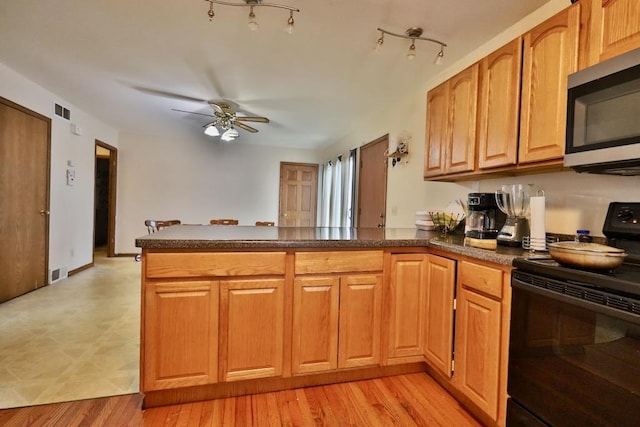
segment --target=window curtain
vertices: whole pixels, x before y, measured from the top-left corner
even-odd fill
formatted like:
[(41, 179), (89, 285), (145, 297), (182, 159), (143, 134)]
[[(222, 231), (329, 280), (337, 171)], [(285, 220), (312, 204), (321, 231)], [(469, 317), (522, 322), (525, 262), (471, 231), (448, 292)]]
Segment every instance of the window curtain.
[(340, 227), (341, 225), (342, 208), (343, 180), (342, 156), (338, 156), (336, 162), (333, 172), (333, 183), (331, 195), (331, 208), (330, 227)]
[(332, 192), (333, 172), (332, 162), (330, 161), (324, 165), (323, 172), (323, 183), (321, 218), (321, 226), (326, 227), (330, 226), (331, 208), (331, 196)]
[(321, 206), (321, 226), (326, 227), (353, 227), (353, 211), (354, 207), (356, 151), (355, 149), (350, 152), (348, 160), (344, 163), (342, 155), (338, 156), (335, 161), (329, 161), (324, 165), (323, 176), (323, 186)]

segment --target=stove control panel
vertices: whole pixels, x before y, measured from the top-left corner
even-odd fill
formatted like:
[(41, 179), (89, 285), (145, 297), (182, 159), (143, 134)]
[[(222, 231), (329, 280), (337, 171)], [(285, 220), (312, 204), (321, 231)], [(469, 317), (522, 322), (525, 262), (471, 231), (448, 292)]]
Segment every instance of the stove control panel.
[(609, 204), (609, 208), (603, 229), (603, 233), (608, 237), (619, 237), (636, 238), (640, 239), (640, 202), (614, 202)]

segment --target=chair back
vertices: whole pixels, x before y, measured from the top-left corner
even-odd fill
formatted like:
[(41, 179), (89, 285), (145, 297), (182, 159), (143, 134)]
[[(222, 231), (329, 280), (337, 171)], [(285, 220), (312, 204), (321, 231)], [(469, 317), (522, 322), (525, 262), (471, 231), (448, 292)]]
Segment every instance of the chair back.
[(181, 220), (145, 220), (145, 225), (147, 228), (149, 235), (163, 228), (169, 227), (169, 226), (181, 224)]
[(238, 225), (239, 221), (236, 219), (211, 219), (210, 222), (211, 225)]
[(257, 226), (275, 226), (275, 222), (271, 221), (256, 221), (255, 224)]

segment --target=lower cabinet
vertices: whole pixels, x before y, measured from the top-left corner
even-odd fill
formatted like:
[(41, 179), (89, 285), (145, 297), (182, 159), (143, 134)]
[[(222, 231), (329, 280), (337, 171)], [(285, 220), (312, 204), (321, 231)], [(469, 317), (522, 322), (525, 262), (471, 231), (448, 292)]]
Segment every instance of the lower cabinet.
[(354, 274), (355, 275), (297, 277), (294, 282), (292, 357), (292, 373), (299, 374), (327, 371), (342, 368), (376, 365), (380, 360), (380, 333), (382, 277), (378, 274)]
[(415, 254), (395, 254), (391, 256), (391, 267), (389, 289), (389, 335), (386, 362), (390, 364), (401, 363), (426, 359), (433, 367), (448, 377), (451, 377), (451, 368), (453, 337), (453, 311), (455, 283), (455, 271), (456, 261), (431, 254), (419, 253)]
[(144, 301), (142, 372), (142, 390), (158, 390), (189, 386), (209, 384), (217, 382), (218, 352), (218, 281), (172, 281), (159, 283), (151, 282), (147, 283), (143, 297)]
[(500, 422), (504, 419), (506, 399), (506, 386), (509, 316), (509, 298), (505, 293), (509, 291), (509, 275), (500, 269), (463, 260), (459, 266), (455, 331), (455, 369), (452, 384), (492, 420)]
[(276, 278), (263, 279), (227, 280), (220, 281), (220, 332), (219, 339), (220, 363), (219, 370), (220, 380), (225, 382), (239, 380), (280, 376), (283, 368), (284, 310), (284, 279)]

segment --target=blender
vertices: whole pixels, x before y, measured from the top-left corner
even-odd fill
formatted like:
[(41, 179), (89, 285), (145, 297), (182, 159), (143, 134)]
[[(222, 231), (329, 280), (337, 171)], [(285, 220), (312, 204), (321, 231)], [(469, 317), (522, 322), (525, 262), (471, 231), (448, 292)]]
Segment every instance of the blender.
[(512, 185), (503, 185), (500, 190), (495, 192), (496, 203), (499, 209), (507, 215), (504, 225), (496, 237), (497, 244), (508, 246), (521, 246), (523, 238), (529, 235), (529, 224), (526, 216), (529, 209), (529, 200), (530, 196), (525, 185), (521, 184), (514, 184)]

